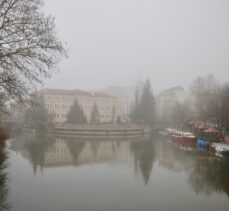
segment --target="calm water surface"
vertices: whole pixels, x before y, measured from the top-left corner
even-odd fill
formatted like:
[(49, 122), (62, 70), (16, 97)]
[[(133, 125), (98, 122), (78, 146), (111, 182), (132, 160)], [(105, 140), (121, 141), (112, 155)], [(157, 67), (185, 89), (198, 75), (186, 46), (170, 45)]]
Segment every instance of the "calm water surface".
[(153, 211), (204, 211), (229, 210), (229, 159), (222, 158), (203, 152), (182, 148), (158, 137), (148, 137), (135, 140), (114, 140), (98, 141), (48, 137), (44, 136), (25, 135), (14, 138), (9, 141), (8, 159), (4, 160), (0, 155), (0, 183), (0, 209), (9, 206), (9, 211)]

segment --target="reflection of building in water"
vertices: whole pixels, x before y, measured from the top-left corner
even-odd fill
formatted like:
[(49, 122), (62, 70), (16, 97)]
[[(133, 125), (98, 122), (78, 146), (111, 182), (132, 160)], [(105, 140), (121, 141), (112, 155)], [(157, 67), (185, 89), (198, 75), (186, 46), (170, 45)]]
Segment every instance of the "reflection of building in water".
[[(94, 163), (107, 162), (124, 158), (129, 154), (125, 153), (128, 149), (128, 142), (124, 142), (120, 145), (116, 142), (104, 141), (89, 141), (65, 140), (58, 138), (54, 142), (51, 147), (47, 148), (46, 153), (40, 153), (45, 157), (39, 160), (43, 160), (43, 166), (46, 167), (56, 166), (69, 165), (80, 165)], [(28, 152), (26, 149), (22, 151), (23, 156), (29, 159), (30, 161), (33, 156), (32, 152)]]
[(54, 144), (53, 143), (52, 148), (45, 153), (45, 157), (44, 160), (45, 160), (44, 164), (45, 166), (50, 165), (62, 165), (69, 164), (73, 162), (73, 159), (71, 154), (65, 142), (60, 140), (56, 140)]

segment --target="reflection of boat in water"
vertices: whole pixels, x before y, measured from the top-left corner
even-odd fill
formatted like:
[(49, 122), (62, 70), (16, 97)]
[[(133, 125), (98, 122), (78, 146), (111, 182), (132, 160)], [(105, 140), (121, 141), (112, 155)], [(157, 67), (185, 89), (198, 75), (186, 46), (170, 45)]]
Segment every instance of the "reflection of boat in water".
[(228, 156), (229, 158), (229, 144), (216, 143), (212, 143), (210, 147), (211, 151), (215, 152), (217, 154), (215, 155), (222, 156)]
[(182, 132), (178, 131), (172, 135), (171, 136), (171, 141), (175, 143), (180, 144), (184, 146), (191, 146), (189, 147), (195, 146), (196, 142), (196, 137), (193, 133), (187, 132)]
[(162, 130), (158, 131), (158, 134), (162, 136), (168, 137), (172, 137), (170, 136), (178, 132), (178, 130), (177, 129), (167, 128), (166, 130)]
[(180, 147), (181, 150), (191, 152), (195, 150), (196, 149), (192, 146), (188, 146), (182, 145)]

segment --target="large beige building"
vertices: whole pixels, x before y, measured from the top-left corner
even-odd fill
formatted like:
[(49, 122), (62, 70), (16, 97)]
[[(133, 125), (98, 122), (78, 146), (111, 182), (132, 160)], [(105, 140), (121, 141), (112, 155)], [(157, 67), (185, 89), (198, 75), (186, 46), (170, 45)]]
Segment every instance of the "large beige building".
[(83, 110), (86, 117), (87, 117), (87, 121), (90, 121), (91, 112), (95, 103), (97, 104), (99, 110), (101, 122), (108, 122), (115, 121), (118, 115), (122, 118), (121, 108), (119, 104), (118, 98), (112, 96), (101, 92), (92, 92), (77, 90), (71, 90), (49, 89), (44, 89), (44, 96), (45, 106), (48, 112), (51, 119), (55, 122), (60, 123), (64, 123), (67, 119), (67, 115), (76, 98), (80, 105)]

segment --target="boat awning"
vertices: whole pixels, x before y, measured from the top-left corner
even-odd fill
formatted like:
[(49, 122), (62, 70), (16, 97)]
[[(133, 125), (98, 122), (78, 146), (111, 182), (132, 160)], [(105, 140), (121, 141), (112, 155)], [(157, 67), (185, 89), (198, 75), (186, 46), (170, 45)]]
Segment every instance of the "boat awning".
[(206, 133), (219, 133), (221, 132), (217, 129), (212, 127), (206, 130), (203, 131)]

